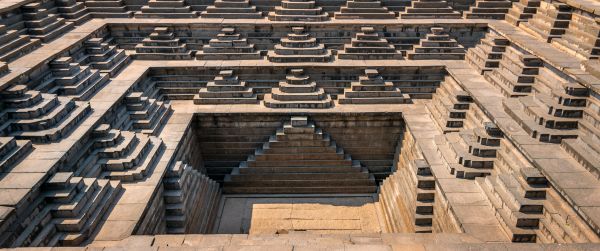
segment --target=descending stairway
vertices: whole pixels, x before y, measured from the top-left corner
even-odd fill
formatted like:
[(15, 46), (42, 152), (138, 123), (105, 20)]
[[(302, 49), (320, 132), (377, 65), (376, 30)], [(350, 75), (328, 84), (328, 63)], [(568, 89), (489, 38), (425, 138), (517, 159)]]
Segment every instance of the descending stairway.
[(30, 36), (21, 34), (16, 30), (10, 30), (4, 25), (0, 25), (0, 61), (8, 62), (13, 60), (30, 52), (40, 46), (41, 46), (41, 40), (37, 39), (31, 39)]
[(426, 104), (434, 120), (442, 131), (445, 133), (452, 132), (458, 132), (464, 125), (470, 105), (473, 101), (471, 96), (461, 88), (459, 84), (451, 77), (447, 76), (444, 81), (436, 91), (432, 98), (432, 102)]
[(440, 0), (411, 0), (411, 6), (405, 8), (404, 12), (401, 12), (399, 15), (401, 19), (459, 19), (462, 15), (451, 7), (449, 5), (448, 1)]
[(223, 70), (217, 75), (213, 81), (208, 82), (206, 88), (201, 88), (198, 93), (194, 98), (194, 104), (254, 104), (258, 103), (257, 95), (254, 93), (252, 88), (247, 87), (245, 81), (240, 81), (237, 75), (234, 75), (233, 70)]
[(495, 19), (504, 20), (506, 14), (512, 6), (512, 1), (508, 0), (476, 0), (475, 6), (471, 6), (469, 10), (463, 13), (464, 17), (468, 19)]
[(91, 38), (84, 43), (85, 49), (85, 58), (83, 62), (95, 69), (99, 70), (100, 73), (109, 74), (109, 76), (113, 77), (119, 73), (131, 60), (130, 56), (125, 53), (125, 50), (121, 49), (117, 49), (117, 45), (110, 45), (112, 38), (108, 39), (98, 38)]
[(85, 5), (84, 1), (68, 0), (55, 0), (55, 4), (57, 5), (57, 12), (64, 18), (70, 22), (72, 22), (76, 25), (80, 25), (91, 19), (92, 17)]
[(248, 156), (247, 161), (243, 162), (228, 175), (224, 178), (224, 193), (274, 193), (278, 194), (299, 193), (373, 193), (377, 189), (373, 175), (357, 161), (352, 160), (351, 156), (347, 154), (332, 140), (328, 134), (317, 128), (314, 123), (308, 121), (308, 117), (292, 117), (290, 121), (285, 123), (261, 148), (255, 150), (255, 154)]
[(192, 10), (190, 6), (186, 4), (186, 1), (182, 0), (149, 0), (145, 6), (141, 7), (141, 11), (136, 12), (134, 15), (135, 18), (194, 18), (198, 17), (198, 12)]
[(36, 3), (30, 3), (21, 7), (23, 14), (24, 24), (27, 29), (27, 33), (33, 38), (39, 39), (43, 42), (48, 42), (63, 34), (74, 27), (74, 23), (67, 22), (56, 14), (53, 14), (47, 9), (42, 8), (42, 4), (38, 2)]
[(156, 99), (147, 97), (141, 92), (130, 92), (125, 98), (125, 103), (123, 109), (120, 110), (116, 120), (113, 125), (124, 130), (128, 130), (151, 135), (158, 135), (161, 128), (164, 126), (166, 121), (172, 112), (173, 111), (170, 104), (165, 101), (160, 101)]
[(16, 164), (21, 160), (33, 150), (31, 142), (27, 140), (17, 140), (13, 137), (0, 137), (0, 172), (7, 172)]
[(535, 80), (535, 76), (539, 74), (539, 69), (543, 64), (542, 60), (537, 57), (526, 52), (521, 51), (513, 46), (507, 46), (499, 63), (499, 67), (484, 73), (485, 79), (500, 89), (501, 92), (507, 97), (518, 97), (528, 95), (531, 91)]
[(528, 19), (532, 18), (537, 11), (537, 9), (540, 5), (541, 0), (520, 0), (518, 1), (513, 1), (512, 6), (505, 18), (506, 21), (516, 26), (517, 26), (522, 22), (527, 22)]
[(470, 48), (467, 52), (466, 59), (467, 63), (476, 69), (482, 74), (495, 68), (498, 68), (503, 54), (506, 50), (506, 46), (509, 46), (509, 41), (505, 38), (500, 35), (495, 34), (490, 32), (486, 34), (484, 38), (480, 40), (480, 42), (477, 46)]
[(561, 37), (569, 26), (569, 23), (572, 15), (570, 6), (564, 3), (557, 2), (555, 1), (551, 3), (545, 1), (541, 1), (536, 13), (533, 17), (526, 22), (519, 23), (520, 28), (532, 35), (550, 42), (553, 38), (557, 38)]
[(84, 3), (94, 18), (129, 18), (133, 16), (133, 11), (129, 10), (123, 0), (86, 0)]

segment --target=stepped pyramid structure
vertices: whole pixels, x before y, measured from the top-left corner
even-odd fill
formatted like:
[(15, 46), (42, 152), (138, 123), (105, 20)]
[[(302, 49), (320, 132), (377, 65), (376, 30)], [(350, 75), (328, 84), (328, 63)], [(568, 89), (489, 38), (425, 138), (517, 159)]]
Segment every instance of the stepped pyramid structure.
[(0, 131), (4, 135), (10, 135), (20, 139), (28, 139), (36, 143), (45, 143), (55, 141), (69, 134), (78, 124), (91, 110), (89, 103), (76, 101), (68, 97), (61, 97), (54, 94), (48, 94), (33, 90), (24, 85), (16, 85), (1, 92), (0, 97), (2, 97), (5, 108), (0, 115)]
[(194, 11), (187, 5), (185, 0), (149, 0), (146, 6), (141, 7), (141, 11), (135, 12), (134, 17), (139, 18), (159, 18), (163, 17), (170, 18), (194, 18), (198, 16), (198, 12)]
[(79, 64), (73, 62), (73, 58), (69, 57), (61, 57), (50, 62), (50, 66), (52, 74), (52, 78), (43, 83), (39, 86), (37, 88), (46, 92), (74, 98), (76, 100), (89, 100), (101, 87), (107, 83), (109, 78), (108, 74), (101, 73), (97, 70), (93, 69), (89, 66), (82, 66)]
[(464, 126), (464, 122), (471, 104), (473, 101), (471, 96), (467, 93), (451, 78), (446, 78), (444, 82), (432, 97), (432, 103), (428, 104), (429, 111), (440, 129), (445, 133), (452, 132), (457, 132)]
[(408, 59), (416, 60), (439, 59), (453, 59), (457, 60), (464, 59), (465, 55), (465, 50), (463, 46), (459, 44), (456, 40), (451, 38), (443, 28), (437, 27), (433, 27), (430, 34), (427, 34), (425, 38), (420, 40), (419, 45), (415, 45), (412, 51), (407, 52)]
[(341, 7), (339, 12), (336, 12), (334, 15), (335, 19), (395, 19), (396, 17), (394, 12), (389, 10), (381, 5), (381, 1), (373, 0), (348, 0), (345, 7)]
[(310, 76), (304, 74), (304, 70), (300, 69), (291, 69), (290, 74), (286, 76), (286, 82), (280, 82), (278, 88), (274, 88), (270, 94), (266, 94), (263, 101), (265, 106), (272, 108), (330, 108), (333, 104), (331, 98), (323, 89), (316, 86), (316, 82), (310, 80)]
[(508, 97), (513, 97), (524, 96), (531, 92), (533, 84), (535, 80), (535, 75), (539, 74), (539, 69), (542, 65), (542, 61), (538, 58), (525, 52), (519, 50), (512, 46), (508, 46), (499, 63), (499, 67), (491, 71), (485, 72), (484, 77), (491, 83), (500, 89), (503, 94)]
[(446, 19), (456, 19), (461, 18), (461, 13), (457, 12), (453, 8), (449, 6), (448, 2), (443, 0), (416, 0), (411, 2), (411, 6), (404, 9), (404, 12), (400, 12), (399, 15), (401, 19), (421, 19), (425, 18)]
[(377, 33), (373, 27), (361, 27), (361, 32), (357, 33), (355, 37), (351, 39), (351, 43), (344, 46), (344, 51), (338, 52), (338, 59), (369, 60), (394, 59), (402, 59), (402, 53), (399, 51), (384, 38)]
[(483, 74), (487, 71), (490, 71), (495, 68), (498, 68), (503, 54), (506, 50), (506, 46), (509, 46), (509, 41), (505, 38), (499, 35), (488, 33), (485, 38), (481, 39), (479, 44), (472, 48), (468, 49), (466, 57), (466, 61), (473, 67), (479, 71)]
[(119, 119), (115, 124), (125, 129), (151, 135), (156, 135), (161, 127), (162, 127), (172, 112), (171, 105), (164, 101), (160, 101), (154, 98), (150, 98), (141, 92), (130, 92), (125, 98), (125, 102), (124, 109), (121, 110)]
[(66, 19), (70, 22), (72, 22), (76, 25), (80, 25), (86, 22), (92, 18), (91, 15), (86, 7), (84, 2), (78, 2), (75, 0), (56, 0), (55, 3), (57, 7), (57, 11), (62, 17)]
[(392, 82), (386, 82), (376, 69), (366, 69), (363, 76), (360, 76), (358, 82), (353, 82), (350, 87), (345, 90), (343, 94), (338, 97), (339, 104), (397, 104), (410, 103), (411, 101), (410, 97), (406, 94), (402, 93), (399, 88), (395, 87)]
[(106, 40), (102, 38), (91, 38), (84, 43), (85, 47), (85, 56), (84, 62), (93, 68), (98, 70), (102, 73), (107, 74), (112, 77), (118, 74), (131, 60), (130, 56), (125, 53), (125, 50), (119, 49), (114, 45), (110, 45), (110, 40)]
[(135, 46), (135, 52), (134, 57), (135, 59), (150, 60), (158, 60), (162, 59), (171, 60), (179, 60), (192, 59), (193, 53), (188, 49), (186, 44), (181, 42), (168, 27), (156, 27), (152, 33), (139, 44)]
[(215, 18), (238, 19), (242, 18), (245, 19), (263, 19), (262, 12), (257, 11), (256, 7), (251, 5), (249, 0), (215, 0), (214, 5), (208, 6), (205, 10), (201, 12), (200, 17), (205, 18)]
[(33, 150), (32, 143), (28, 140), (17, 140), (13, 137), (0, 137), (0, 172), (6, 172), (10, 170), (14, 165), (20, 161), (26, 156)]
[(229, 175), (225, 177), (224, 188), (224, 193), (335, 193), (339, 192), (348, 193), (373, 193), (376, 189), (374, 176), (368, 173), (367, 169), (361, 166), (360, 162), (352, 160), (351, 156), (338, 147), (328, 134), (317, 128), (314, 123), (309, 122), (307, 117), (291, 117), (290, 121), (286, 123), (260, 148)]
[(50, 13), (48, 9), (44, 9), (40, 3), (31, 3), (21, 7), (23, 13), (24, 25), (27, 29), (27, 32), (31, 38), (39, 39), (43, 42), (49, 42), (74, 27), (74, 23), (66, 22), (65, 19), (58, 17), (58, 15)]
[(464, 17), (470, 19), (484, 19), (482, 18), (491, 19), (495, 19), (504, 20), (507, 13), (512, 6), (512, 1), (508, 0), (478, 0), (475, 2), (475, 6), (471, 6), (469, 10), (463, 13)]
[[(215, 217), (218, 212), (218, 208), (221, 194), (221, 189), (218, 183), (199, 172), (189, 165), (179, 161), (174, 164), (167, 172), (163, 184), (165, 190), (163, 195), (165, 203), (167, 232), (169, 234), (183, 234), (192, 230), (201, 233), (210, 233), (214, 224)], [(192, 211), (186, 209), (193, 207), (201, 207), (201, 209)]]
[(318, 43), (317, 40), (305, 31), (304, 27), (292, 27), (292, 33), (288, 34), (288, 37), (282, 38), (280, 44), (276, 44), (273, 51), (269, 51), (267, 55), (268, 60), (272, 62), (282, 63), (297, 62), (330, 62), (332, 57), (331, 51), (325, 48), (323, 44)]
[(196, 58), (200, 60), (234, 60), (257, 59), (261, 59), (262, 57), (260, 51), (255, 50), (254, 44), (249, 44), (246, 38), (242, 38), (240, 34), (236, 33), (235, 28), (223, 28), (216, 38), (212, 38), (207, 45), (203, 46), (202, 51), (198, 51), (196, 54)]
[(92, 16), (100, 18), (128, 18), (133, 16), (133, 11), (129, 10), (127, 6), (123, 0), (86, 0), (84, 3)]
[(599, 44), (600, 38), (600, 19), (593, 19), (587, 16), (573, 12), (572, 18), (567, 29), (562, 37), (552, 39), (552, 44), (562, 49), (583, 59), (596, 59), (600, 58), (600, 48)]
[(272, 21), (288, 21), (311, 22), (318, 22), (327, 21), (329, 18), (328, 14), (323, 12), (322, 7), (315, 6), (315, 1), (303, 0), (281, 0), (281, 6), (275, 7), (274, 11), (268, 13), (268, 19)]
[(234, 75), (233, 70), (221, 70), (213, 81), (207, 83), (206, 88), (201, 88), (194, 100), (194, 104), (254, 104), (258, 103), (257, 95), (254, 93), (252, 88), (247, 87), (245, 81), (240, 81), (237, 75)]
[(540, 7), (541, 0), (521, 0), (512, 3), (512, 6), (505, 18), (506, 21), (516, 26), (520, 24), (518, 23), (525, 22), (532, 17), (537, 12), (537, 8)]
[(73, 166), (73, 171), (77, 176), (86, 177), (97, 177), (125, 182), (135, 182), (147, 178), (155, 167), (161, 154), (164, 150), (164, 145), (161, 139), (141, 133), (113, 129), (107, 124), (102, 124), (95, 128), (92, 134), (93, 140)]
[(7, 62), (24, 55), (40, 46), (41, 45), (41, 41), (37, 39), (32, 39), (27, 35), (22, 35), (16, 30), (10, 30), (4, 25), (0, 25), (0, 61), (4, 61)]
[(518, 24), (521, 28), (530, 34), (540, 38), (545, 39), (549, 42), (554, 38), (562, 37), (568, 27), (572, 15), (570, 6), (566, 4), (554, 2), (552, 4), (541, 0), (540, 6), (537, 10), (536, 14), (526, 22)]

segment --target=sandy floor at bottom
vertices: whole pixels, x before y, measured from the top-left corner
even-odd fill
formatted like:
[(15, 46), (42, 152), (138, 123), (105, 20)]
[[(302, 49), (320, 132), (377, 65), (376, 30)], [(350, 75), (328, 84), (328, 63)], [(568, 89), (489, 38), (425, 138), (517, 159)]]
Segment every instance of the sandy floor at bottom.
[(242, 233), (253, 234), (266, 234), (285, 233), (291, 231), (307, 231), (315, 233), (376, 233), (381, 232), (380, 218), (373, 197), (365, 195), (366, 196), (296, 197), (264, 197), (254, 196), (250, 197), (230, 196), (224, 196), (216, 228), (217, 233), (224, 234), (238, 234)]

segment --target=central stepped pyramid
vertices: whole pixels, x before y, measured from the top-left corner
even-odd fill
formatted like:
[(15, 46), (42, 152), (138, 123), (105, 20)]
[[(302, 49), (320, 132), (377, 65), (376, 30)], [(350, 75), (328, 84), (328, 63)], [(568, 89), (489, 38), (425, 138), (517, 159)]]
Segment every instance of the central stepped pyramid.
[(119, 73), (131, 60), (130, 56), (126, 54), (124, 49), (117, 49), (117, 45), (110, 45), (111, 39), (95, 38), (91, 38), (84, 43), (85, 51), (82, 62), (84, 62), (93, 68), (98, 70), (102, 73), (108, 74), (109, 76), (113, 77)]
[(142, 43), (135, 46), (135, 54), (133, 55), (135, 59), (148, 60), (185, 60), (192, 59), (193, 52), (189, 50), (187, 44), (181, 42), (179, 38), (175, 36), (174, 32), (168, 27), (156, 27), (149, 37), (143, 39)]
[(340, 12), (336, 12), (334, 15), (335, 19), (395, 19), (396, 17), (394, 12), (388, 10), (388, 8), (381, 6), (381, 1), (371, 0), (348, 0), (346, 6), (340, 8)]
[(447, 60), (463, 60), (465, 56), (465, 48), (461, 45), (446, 32), (444, 28), (440, 27), (431, 27), (431, 33), (426, 35), (425, 39), (421, 39), (419, 45), (415, 45), (412, 51), (407, 52), (407, 58), (413, 60), (430, 60), (434, 59)]
[(224, 180), (224, 193), (240, 193), (249, 194), (256, 193), (293, 194), (302, 193), (315, 194), (338, 193), (374, 193), (377, 189), (375, 179), (359, 161), (354, 161), (349, 154), (345, 154), (343, 149), (337, 146), (328, 134), (317, 128), (314, 123), (308, 121), (308, 117), (299, 116), (292, 118), (287, 122), (259, 149), (237, 168), (233, 170), (231, 174), (226, 176)]
[(414, 0), (410, 7), (406, 7), (404, 11), (399, 14), (401, 19), (459, 19), (463, 16), (451, 7), (447, 1), (439, 0)]
[(478, 0), (475, 2), (475, 6), (471, 6), (469, 10), (464, 12), (465, 18), (470, 19), (495, 19), (504, 20), (506, 14), (512, 6), (512, 2), (508, 0)]
[(304, 27), (292, 27), (292, 33), (288, 34), (288, 38), (282, 38), (280, 44), (275, 45), (274, 50), (267, 53), (268, 60), (272, 62), (282, 63), (303, 62), (329, 62), (332, 58), (332, 50), (326, 49), (324, 45), (317, 42), (316, 38), (310, 36), (310, 34), (305, 31)]
[(412, 102), (410, 98), (407, 94), (402, 93), (399, 88), (395, 87), (392, 82), (386, 82), (376, 69), (365, 69), (365, 75), (359, 77), (359, 82), (352, 82), (351, 87), (345, 90), (343, 94), (338, 97), (339, 104), (404, 104)]
[(254, 44), (249, 44), (246, 38), (242, 38), (240, 34), (236, 33), (235, 28), (223, 28), (216, 38), (210, 39), (209, 44), (202, 47), (202, 50), (196, 53), (195, 58), (201, 60), (242, 60), (261, 59), (262, 57), (261, 52), (256, 50)]
[(275, 7), (274, 12), (269, 12), (268, 17), (269, 21), (289, 21), (312, 22), (316, 22), (327, 21), (329, 18), (328, 14), (322, 10), (322, 7), (315, 7), (315, 1), (299, 0), (281, 0), (281, 6)]
[(92, 16), (96, 18), (129, 18), (133, 16), (133, 11), (130, 11), (127, 6), (123, 0), (86, 0), (84, 3)]
[(274, 88), (270, 94), (266, 94), (264, 98), (264, 105), (271, 108), (328, 108), (332, 106), (333, 102), (330, 96), (323, 89), (316, 86), (316, 82), (310, 80), (309, 76), (304, 74), (303, 69), (292, 69), (290, 71), (291, 75), (286, 75), (286, 82), (280, 82), (278, 88)]
[(262, 13), (257, 11), (256, 7), (251, 5), (249, 0), (216, 0), (213, 5), (209, 6), (200, 14), (201, 18), (214, 18), (237, 19), (259, 19), (263, 18)]
[(402, 59), (402, 53), (395, 48), (394, 45), (389, 44), (388, 40), (383, 37), (372, 27), (361, 27), (361, 32), (357, 33), (355, 37), (351, 39), (351, 43), (344, 46), (344, 51), (338, 52), (338, 59), (363, 60), (399, 59)]
[(201, 88), (198, 94), (194, 98), (194, 104), (254, 104), (258, 103), (257, 95), (254, 93), (252, 88), (248, 88), (245, 81), (240, 81), (237, 75), (234, 75), (233, 70), (223, 70), (217, 75), (213, 81), (208, 82), (206, 88)]
[(198, 12), (191, 10), (191, 7), (187, 5), (184, 0), (149, 0), (147, 6), (141, 7), (141, 11), (135, 13), (134, 17), (139, 18), (194, 18), (198, 17)]

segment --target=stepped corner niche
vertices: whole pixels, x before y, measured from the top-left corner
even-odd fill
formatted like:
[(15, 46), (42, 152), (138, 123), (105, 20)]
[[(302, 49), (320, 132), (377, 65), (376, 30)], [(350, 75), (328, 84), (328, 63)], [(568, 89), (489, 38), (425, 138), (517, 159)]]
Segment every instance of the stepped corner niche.
[(303, 0), (263, 1), (249, 0), (0, 0), (0, 250), (139, 250), (547, 250), (600, 250), (600, 3), (587, 0), (349, 0), (345, 1)]

